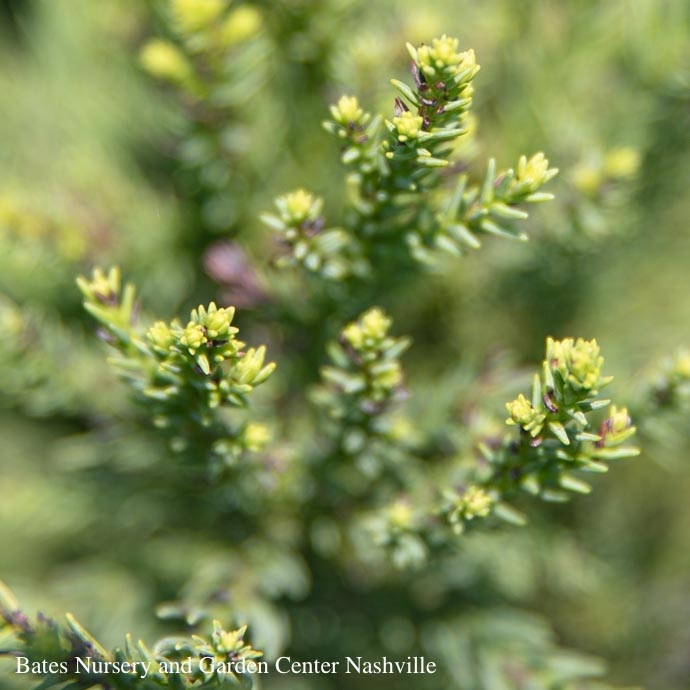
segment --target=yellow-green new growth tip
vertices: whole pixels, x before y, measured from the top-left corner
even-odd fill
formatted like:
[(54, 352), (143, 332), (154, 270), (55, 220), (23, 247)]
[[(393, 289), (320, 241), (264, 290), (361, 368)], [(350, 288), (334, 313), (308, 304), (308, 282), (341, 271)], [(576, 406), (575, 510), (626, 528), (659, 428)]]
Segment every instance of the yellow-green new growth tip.
[(539, 189), (557, 175), (558, 169), (549, 167), (549, 161), (542, 152), (538, 152), (528, 159), (525, 155), (520, 157), (514, 179), (511, 184), (511, 193), (532, 194), (537, 193)]
[(524, 394), (520, 394), (515, 400), (506, 404), (506, 408), (510, 416), (506, 421), (510, 425), (518, 425), (535, 437), (541, 432), (546, 416), (544, 412), (533, 407), (531, 402), (525, 398)]
[(121, 284), (121, 276), (119, 267), (112, 267), (107, 274), (100, 267), (96, 267), (93, 271), (91, 281), (81, 276), (77, 278), (77, 283), (83, 295), (88, 298), (105, 303), (116, 303), (119, 299)]
[(494, 503), (494, 500), (488, 492), (480, 487), (471, 484), (463, 495), (460, 502), (460, 508), (463, 514), (466, 519), (472, 519), (476, 517), (485, 517), (489, 514)]
[(231, 12), (220, 28), (220, 39), (223, 45), (228, 47), (248, 40), (254, 37), (261, 30), (263, 23), (263, 18), (260, 10), (255, 7), (248, 5), (242, 5)]
[(604, 361), (596, 340), (587, 341), (581, 338), (576, 339), (568, 338), (558, 342), (552, 338), (547, 338), (547, 353), (545, 365), (553, 371), (559, 371), (564, 381), (568, 383), (575, 391), (590, 391), (595, 392), (598, 388), (610, 383), (612, 377), (602, 377), (601, 373)]
[(281, 214), (282, 219), (289, 225), (299, 226), (304, 222), (308, 220), (315, 220), (318, 216), (321, 210), (323, 202), (320, 198), (316, 197), (302, 188), (276, 199), (276, 204)]
[(382, 340), (387, 334), (392, 322), (379, 307), (374, 307), (363, 314), (360, 319), (349, 324), (343, 331), (343, 337), (356, 349), (362, 349), (368, 347), (374, 346)]
[(340, 124), (346, 127), (360, 123), (364, 115), (364, 111), (360, 106), (357, 97), (344, 95), (339, 100), (337, 104), (330, 106), (330, 109), (333, 119)]
[(601, 439), (597, 445), (608, 447), (614, 447), (620, 445), (633, 436), (636, 432), (636, 427), (632, 425), (632, 421), (625, 407), (619, 409), (613, 404), (610, 409), (608, 417), (602, 423), (599, 432)]
[(393, 118), (392, 123), (396, 130), (396, 134), (398, 141), (403, 142), (416, 139), (422, 131), (423, 123), (423, 118), (414, 114), (409, 111), (405, 111), (399, 116)]
[(181, 83), (189, 79), (192, 73), (192, 68), (184, 54), (173, 44), (167, 41), (159, 39), (153, 39), (144, 45), (140, 54), (140, 61), (145, 70), (155, 77), (175, 83)]
[(415, 61), (425, 75), (431, 78), (437, 78), (444, 75), (456, 75), (467, 69), (471, 70), (477, 67), (475, 54), (473, 50), (462, 52), (458, 51), (459, 39), (445, 35), (438, 38), (434, 38), (430, 45), (423, 45), (415, 49), (408, 43), (408, 50)]

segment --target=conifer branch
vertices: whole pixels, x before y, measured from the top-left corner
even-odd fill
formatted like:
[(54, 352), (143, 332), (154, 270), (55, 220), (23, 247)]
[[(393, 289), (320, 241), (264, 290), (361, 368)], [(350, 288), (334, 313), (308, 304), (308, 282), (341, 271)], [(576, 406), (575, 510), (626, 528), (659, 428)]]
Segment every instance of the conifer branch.
[[(400, 498), (375, 514), (371, 523), (376, 540), (388, 549), (397, 565), (418, 564), (427, 557), (426, 540), (438, 544), (446, 539), (438, 529), (437, 517), (459, 534), (472, 524), (492, 516), (514, 524), (524, 524), (527, 518), (509, 503), (522, 492), (549, 501), (567, 501), (571, 495), (590, 493), (591, 487), (581, 478), (582, 473), (606, 473), (610, 462), (639, 455), (639, 450), (627, 444), (636, 431), (625, 408), (618, 408), (599, 394), (613, 379), (603, 374), (603, 359), (596, 341), (548, 339), (541, 374), (535, 375), (530, 399), (522, 395), (507, 404), (508, 426), (517, 427), (517, 434), (507, 434), (504, 439), (479, 442), (480, 461), (472, 466), (448, 464), (446, 486), (440, 490), (440, 500), (428, 491), (435, 484), (424, 478), (428, 461), (418, 453), (424, 442), (411, 443), (399, 435), (391, 405), (402, 400), (402, 370), (398, 358), (410, 344), (408, 339), (389, 336), (391, 321), (380, 309), (371, 309), (342, 330), (339, 343), (332, 343), (328, 351), (335, 366), (323, 368), (322, 374), (325, 384), (318, 388), (313, 399), (328, 412), (338, 452), (328, 461), (338, 463), (354, 457), (374, 481), (366, 486), (369, 495), (375, 495), (377, 486), (384, 495), (391, 490), (384, 477), (391, 478)], [(603, 420), (598, 411), (611, 406)], [(392, 473), (382, 473), (382, 467), (392, 468)]]
[(636, 431), (626, 409), (611, 405), (607, 416), (596, 426), (592, 419), (600, 409), (609, 406), (611, 401), (600, 397), (599, 391), (613, 380), (602, 374), (604, 361), (596, 341), (566, 339), (558, 341), (548, 337), (541, 375), (535, 375), (530, 400), (521, 394), (506, 406), (509, 416), (506, 424), (518, 427), (518, 438), (507, 438), (497, 449), (482, 443), (478, 449), (487, 465), (485, 477), (460, 489), (446, 491), (442, 512), (456, 531), (462, 531), (467, 523), (476, 517), (486, 517), (491, 513), (510, 522), (523, 523), (525, 518), (504, 500), (522, 491), (547, 501), (566, 502), (572, 494), (588, 494), (592, 488), (577, 473), (606, 473), (609, 462), (637, 456), (640, 450), (626, 444)]
[(335, 281), (350, 276), (368, 279), (385, 264), (405, 265), (410, 257), (422, 263), (433, 262), (436, 249), (457, 255), (481, 245), (477, 235), (488, 234), (523, 240), (528, 236), (513, 227), (528, 216), (521, 206), (553, 198), (540, 189), (558, 173), (541, 153), (520, 159), (517, 168), (496, 173), (494, 160), (490, 161), (483, 185), (473, 185), (466, 174), (459, 175), (454, 192), (445, 191), (442, 170), (451, 168), (455, 143), (466, 132), (465, 121), (472, 102), (473, 81), (479, 69), (473, 51), (458, 52), (458, 40), (444, 36), (418, 48), (407, 45), (412, 58), (413, 87), (393, 79), (400, 96), (395, 100), (395, 115), (390, 120), (365, 112), (355, 97), (344, 96), (331, 109), (331, 120), (324, 123), (326, 130), (341, 140), (341, 159), (349, 171), (347, 178), (349, 196), (341, 226), (329, 227), (321, 213), (322, 201), (301, 189), (277, 200), (279, 215), (263, 214), (262, 219), (287, 245), (288, 256), (281, 259), (282, 264), (302, 264), (306, 270)]
[(266, 347), (244, 349), (245, 343), (236, 338), (239, 329), (232, 325), (235, 308), (218, 308), (214, 303), (194, 309), (187, 324), (174, 320), (168, 324), (159, 320), (143, 334), (136, 325), (137, 312), (134, 286), (121, 287), (119, 270), (113, 267), (107, 275), (100, 269), (95, 269), (92, 279), (79, 278), (78, 283), (84, 297), (85, 308), (99, 324), (101, 336), (116, 353), (111, 361), (145, 406), (155, 426), (168, 434), (173, 449), (199, 451), (208, 458), (211, 468), (216, 472), (236, 463), (243, 453), (259, 449), (271, 437), (266, 427), (258, 423), (231, 424), (222, 413), (227, 408), (247, 408), (252, 391), (267, 380), (275, 368), (275, 363), (265, 363)]
[(181, 690), (201, 688), (214, 689), (234, 687), (249, 689), (253, 686), (252, 676), (232, 669), (259, 658), (263, 655), (245, 642), (246, 627), (226, 632), (216, 620), (209, 637), (195, 636), (162, 639), (152, 648), (128, 635), (123, 647), (108, 650), (70, 614), (66, 614), (64, 623), (39, 614), (35, 620), (30, 620), (7, 587), (0, 580), (0, 632), (9, 639), (0, 655), (13, 658), (22, 672), (45, 678), (36, 688), (43, 690), (50, 688), (69, 690), (100, 688), (112, 690), (153, 690), (160, 687)]

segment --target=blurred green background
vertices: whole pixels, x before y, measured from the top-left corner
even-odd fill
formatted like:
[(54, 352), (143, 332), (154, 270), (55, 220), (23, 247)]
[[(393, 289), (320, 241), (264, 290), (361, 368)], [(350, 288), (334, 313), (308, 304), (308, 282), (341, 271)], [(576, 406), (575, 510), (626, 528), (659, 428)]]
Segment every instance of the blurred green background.
[[(124, 433), (120, 424), (131, 412), (126, 390), (115, 379), (80, 305), (73, 278), (96, 263), (120, 263), (127, 278), (137, 283), (148, 312), (167, 318), (213, 298), (247, 305), (239, 320), (252, 335), (270, 332), (270, 313), (213, 270), (208, 249), (228, 237), (243, 244), (263, 282), (281, 281), (276, 290), (299, 301), (298, 288), (268, 265), (276, 249), (258, 217), (277, 194), (303, 185), (326, 197), (334, 217), (342, 192), (336, 147), (320, 126), (329, 105), (344, 91), (389, 114), (394, 95), (387, 80), (405, 75), (405, 41), (418, 43), (448, 32), (476, 51), (481, 68), (475, 94), (476, 133), (468, 153), (469, 169), (480, 172), (489, 155), (508, 167), (522, 154), (542, 150), (561, 171), (554, 187), (557, 203), (534, 213), (527, 245), (487, 241), (483, 249), (417, 284), (381, 296), (399, 331), (413, 336), (415, 345), (406, 362), (420, 417), (433, 418), (436, 405), (451, 400), (461, 417), (479, 397), (500, 419), (505, 392), (520, 390), (523, 368), (539, 360), (546, 335), (596, 337), (602, 346), (618, 399), (636, 402), (641, 415), (660, 362), (690, 342), (690, 4), (685, 0), (481, 0), (426, 1), (290, 0), (255, 2), (262, 22), (238, 50), (233, 97), (203, 113), (141, 70), (140, 49), (149, 38), (168, 34), (165, 3), (130, 0), (3, 0), (0, 14), (0, 574), (27, 603), (53, 613), (70, 610), (108, 642), (117, 643), (130, 628), (145, 637), (159, 629), (150, 611), (170, 597), (209, 549), (195, 540), (172, 547), (153, 506), (173, 499), (137, 490), (136, 471), (164, 451), (145, 434)], [(592, 495), (536, 515), (531, 527), (472, 542), (467, 582), (484, 581), (496, 601), (543, 613), (563, 644), (608, 658), (615, 683), (680, 690), (690, 683), (690, 451), (687, 416), (670, 414), (641, 433), (642, 458), (616, 468)], [(283, 389), (314, 378), (320, 361), (300, 361), (278, 379)], [(273, 333), (271, 358), (295, 352)]]

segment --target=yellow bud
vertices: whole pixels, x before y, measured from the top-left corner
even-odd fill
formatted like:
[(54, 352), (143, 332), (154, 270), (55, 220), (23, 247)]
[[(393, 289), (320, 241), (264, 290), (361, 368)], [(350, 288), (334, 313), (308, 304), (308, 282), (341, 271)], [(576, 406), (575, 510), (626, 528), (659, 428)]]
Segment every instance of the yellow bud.
[(222, 43), (228, 46), (240, 43), (249, 39), (256, 35), (262, 27), (262, 16), (259, 10), (253, 6), (243, 5), (232, 11), (222, 25), (220, 34)]
[(525, 188), (531, 192), (537, 191), (543, 185), (556, 175), (558, 171), (556, 168), (549, 168), (549, 161), (542, 152), (538, 152), (529, 159), (525, 156), (521, 156), (518, 165), (515, 177), (514, 184)]
[(158, 321), (148, 330), (148, 338), (154, 348), (163, 352), (167, 351), (173, 341), (173, 337), (172, 332), (168, 325), (162, 321)]
[(228, 632), (223, 632), (219, 634), (216, 640), (216, 647), (218, 651), (227, 654), (235, 651), (244, 633), (244, 629)]
[(633, 436), (636, 432), (636, 428), (632, 425), (632, 421), (626, 408), (619, 409), (615, 406), (611, 406), (608, 417), (602, 423), (599, 430), (601, 441), (597, 443), (598, 446), (613, 447), (620, 445)]
[(399, 116), (393, 118), (392, 122), (397, 131), (397, 137), (399, 141), (404, 142), (408, 140), (417, 138), (422, 129), (423, 123), (423, 117), (414, 115), (411, 111), (405, 111)]
[(348, 325), (342, 332), (343, 337), (356, 349), (361, 349), (365, 347), (374, 345), (385, 337), (392, 322), (379, 307), (374, 307), (363, 314), (359, 320)]
[(394, 502), (388, 510), (388, 517), (389, 523), (392, 527), (400, 529), (405, 529), (411, 526), (413, 515), (412, 510), (408, 502), (401, 500)]
[(570, 380), (574, 380), (583, 388), (588, 389), (592, 389), (596, 387), (599, 381), (603, 359), (599, 354), (600, 350), (596, 340), (588, 341), (579, 338), (569, 353), (568, 364), (571, 373)]
[(368, 337), (375, 338), (384, 338), (392, 322), (380, 308), (376, 307), (367, 311), (361, 318), (361, 325), (364, 332)]
[(334, 119), (341, 125), (346, 126), (358, 122), (363, 117), (364, 111), (360, 108), (359, 103), (357, 98), (343, 95), (336, 106), (332, 106), (331, 111)]
[(286, 222), (297, 225), (301, 224), (306, 220), (314, 220), (320, 211), (322, 201), (303, 189), (299, 189), (280, 198), (276, 202)]
[(158, 78), (178, 83), (187, 80), (191, 73), (191, 68), (184, 54), (172, 43), (157, 38), (148, 42), (143, 48), (140, 55), (140, 61), (146, 71)]
[(547, 342), (547, 365), (553, 370), (559, 370), (566, 381), (576, 390), (594, 390), (602, 383), (608, 382), (601, 380), (601, 371), (605, 360), (600, 355), (600, 349), (596, 340), (587, 341), (579, 337), (575, 342), (571, 337), (558, 342), (548, 337)]
[(344, 339), (352, 345), (356, 349), (360, 349), (363, 345), (363, 334), (359, 324), (353, 322), (343, 329), (342, 334)]
[(611, 406), (608, 421), (608, 427), (613, 433), (618, 433), (627, 429), (631, 425), (631, 420), (627, 408), (616, 409), (616, 406)]
[(466, 519), (471, 519), (475, 517), (485, 517), (490, 513), (494, 500), (487, 491), (475, 485), (471, 485), (465, 492), (461, 500), (463, 514)]
[(417, 49), (417, 60), (422, 71), (428, 76), (434, 77), (440, 72), (446, 71), (451, 74), (456, 74), (465, 69), (475, 67), (476, 61), (474, 51), (458, 52), (459, 39), (443, 35), (442, 37), (433, 39), (431, 45), (423, 45)]
[(200, 324), (190, 321), (184, 330), (183, 335), (180, 341), (185, 346), (193, 353), (203, 344), (207, 342), (203, 327)]
[(255, 423), (249, 423), (245, 428), (243, 436), (245, 445), (247, 449), (253, 452), (259, 451), (262, 448), (270, 441), (272, 436), (269, 428), (263, 424)]
[(213, 303), (209, 308), (209, 312), (204, 320), (204, 324), (207, 330), (207, 335), (209, 339), (223, 338), (229, 335), (230, 331), (230, 324), (234, 315), (234, 309), (229, 309), (223, 308), (217, 309)]
[(115, 267), (111, 268), (107, 275), (98, 267), (93, 270), (91, 282), (82, 277), (77, 279), (78, 285), (83, 294), (87, 297), (95, 299), (103, 303), (108, 303), (115, 304), (119, 301), (120, 287), (120, 273), (119, 268)]
[(522, 393), (515, 400), (506, 404), (506, 408), (510, 416), (506, 421), (509, 424), (519, 425), (527, 431), (531, 432), (532, 436), (536, 436), (541, 431), (546, 415), (532, 406), (531, 402), (527, 400)]

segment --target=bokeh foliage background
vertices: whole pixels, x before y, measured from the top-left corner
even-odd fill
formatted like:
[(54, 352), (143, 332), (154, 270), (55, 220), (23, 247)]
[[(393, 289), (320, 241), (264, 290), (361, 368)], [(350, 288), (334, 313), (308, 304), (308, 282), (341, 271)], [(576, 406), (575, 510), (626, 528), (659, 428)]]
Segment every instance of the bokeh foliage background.
[[(149, 312), (169, 317), (216, 296), (222, 301), (238, 297), (237, 286), (219, 286), (206, 253), (220, 239), (242, 241), (262, 277), (299, 304), (299, 288), (267, 266), (276, 249), (258, 217), (278, 193), (305, 184), (338, 207), (341, 175), (334, 145), (320, 125), (329, 104), (345, 91), (390, 113), (393, 95), (387, 79), (405, 71), (405, 41), (418, 43), (447, 31), (475, 50), (482, 66), (475, 93), (476, 134), (468, 160), (479, 169), (490, 154), (507, 166), (523, 152), (544, 150), (562, 173), (556, 181), (557, 209), (540, 209), (531, 225), (531, 242), (523, 245), (487, 241), (480, 253), (459, 259), (453, 270), (431, 275), (422, 287), (401, 284), (380, 299), (416, 345), (405, 360), (419, 418), (433, 419), (438, 406), (451, 402), (460, 420), (480, 406), (502, 416), (502, 404), (524, 383), (523, 368), (539, 359), (546, 335), (596, 337), (603, 346), (618, 398), (642, 400), (661, 360), (690, 342), (690, 196), (690, 5), (683, 0), (443, 1), (280, 0), (254, 3), (263, 13), (248, 50), (239, 53), (231, 108), (201, 115), (141, 70), (139, 50), (148, 37), (166, 35), (165, 4), (132, 0), (5, 0), (0, 6), (0, 573), (26, 601), (52, 612), (72, 610), (105, 640), (116, 643), (129, 628), (142, 635), (159, 630), (150, 612), (178, 589), (209, 548), (197, 534), (171, 538), (152, 505), (178, 500), (136, 487), (137, 468), (163, 453), (145, 434), (124, 434), (117, 424), (130, 407), (125, 388), (116, 381), (82, 311), (73, 277), (98, 262), (119, 263), (139, 288)], [(534, 515), (530, 527), (472, 541), (454, 577), (496, 602), (545, 614), (564, 644), (608, 658), (616, 683), (674, 690), (686, 687), (690, 673), (690, 521), (687, 417), (679, 416), (643, 433), (641, 459), (621, 466), (588, 497)], [(285, 397), (314, 379), (321, 361), (302, 359), (276, 377)], [(240, 322), (258, 339), (270, 329), (271, 306), (249, 300)], [(640, 166), (620, 184), (601, 180), (621, 152)], [(271, 357), (301, 351), (273, 336)], [(296, 570), (288, 588), (301, 589), (299, 566), (277, 562), (275, 571)], [(264, 630), (283, 629), (279, 613), (266, 611)]]

